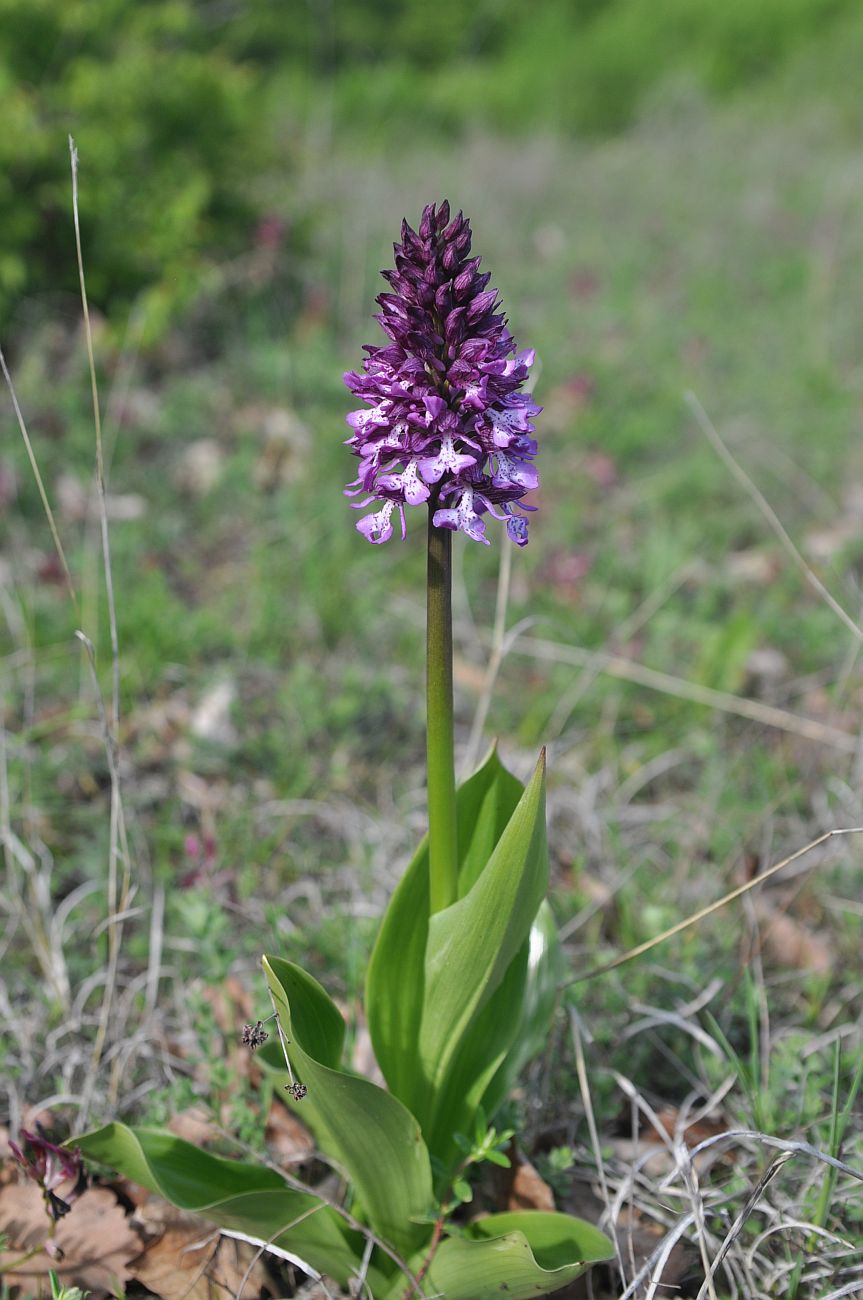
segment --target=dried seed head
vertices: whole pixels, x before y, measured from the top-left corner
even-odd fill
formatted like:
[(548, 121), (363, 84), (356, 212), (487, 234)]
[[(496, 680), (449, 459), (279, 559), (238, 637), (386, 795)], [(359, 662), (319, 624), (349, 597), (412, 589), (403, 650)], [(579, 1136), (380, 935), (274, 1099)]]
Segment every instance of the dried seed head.
[(304, 1099), (307, 1095), (308, 1090), (306, 1085), (296, 1080), (289, 1084), (285, 1085), (285, 1089), (294, 1100), (298, 1102)]
[(269, 1035), (263, 1028), (263, 1022), (259, 1019), (254, 1025), (248, 1024), (243, 1026), (241, 1042), (242, 1040), (242, 1045), (247, 1046), (253, 1051), (259, 1047), (268, 1039)]

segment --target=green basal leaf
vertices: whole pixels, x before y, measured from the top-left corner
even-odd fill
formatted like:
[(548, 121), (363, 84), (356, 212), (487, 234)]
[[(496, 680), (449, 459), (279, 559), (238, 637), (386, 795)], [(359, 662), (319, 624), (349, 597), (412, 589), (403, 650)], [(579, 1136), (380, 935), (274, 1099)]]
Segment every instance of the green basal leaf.
[[(277, 1172), (265, 1167), (224, 1158), (202, 1151), (170, 1133), (144, 1128), (133, 1128), (114, 1122), (75, 1140), (85, 1157), (100, 1162), (159, 1195), (182, 1210), (199, 1213), (218, 1225), (271, 1241), (342, 1284), (358, 1274), (365, 1244), (362, 1234), (349, 1230), (342, 1219), (314, 1194), (291, 1190)], [(382, 1294), (392, 1281), (374, 1266), (371, 1285), (375, 1295)]]
[[(564, 1214), (527, 1211), (486, 1217), (471, 1225), (464, 1236), (448, 1238), (441, 1243), (422, 1282), (427, 1294), (445, 1296), (447, 1300), (476, 1300), (503, 1295), (509, 1300), (525, 1300), (554, 1292), (579, 1277), (594, 1264), (613, 1257), (613, 1245), (605, 1235), (591, 1224)], [(405, 1290), (402, 1280), (387, 1291), (385, 1300), (400, 1300)], [(424, 1261), (415, 1257), (410, 1264), (416, 1273)]]
[[(545, 832), (545, 760), (541, 757), (533, 777), (501, 835), (487, 863), (466, 896), (429, 919), (423, 1014), (419, 1037), (419, 1055), (424, 1077), (432, 1091), (432, 1113), (421, 1118), (430, 1149), (447, 1157), (453, 1131), (465, 1131), (470, 1109), (480, 1100), (468, 1084), (473, 1077), (477, 1089), (485, 1089), (517, 1034), (522, 1008), (529, 933), (547, 888), (548, 868)], [(460, 1079), (457, 1091), (451, 1082), (454, 1074)]]
[(525, 1066), (545, 1049), (564, 974), (564, 962), (555, 919), (548, 901), (543, 900), (529, 935), (524, 993), (520, 1021), (513, 1043), (483, 1096), (483, 1107), (492, 1115), (506, 1098)]
[(459, 861), (458, 896), (463, 898), (483, 871), (524, 792), (524, 786), (502, 764), (497, 756), (496, 747), (492, 747), (479, 769), (457, 791), (457, 805)]
[(366, 976), (365, 1009), (375, 1057), (391, 1091), (421, 1120), (429, 1103), (419, 1064), (417, 1039), (423, 1011), (425, 976), (424, 970), (430, 906), (428, 837), (425, 837), (397, 886), (385, 913), (370, 960)]
[[(332, 1000), (317, 980), (296, 964), (284, 962), (278, 958), (263, 958), (263, 964), (271, 989), (278, 1002), (278, 995), (269, 978), (267, 963), (276, 963), (280, 970), (284, 968), (292, 993), (291, 1020), (297, 1041), (301, 1043), (304, 1051), (319, 1064), (335, 1070), (340, 1066), (344, 1044), (345, 1030), (344, 1018)], [(281, 1049), (278, 1036), (274, 1034), (271, 1041)]]
[[(434, 1088), (420, 1058), (419, 1041), (423, 1019), (427, 1016), (426, 969), (429, 923), (428, 847), (425, 839), (396, 889), (382, 923), (368, 971), (366, 989), (366, 1011), (376, 1057), (391, 1089), (420, 1120), (426, 1134), (435, 1108)], [(480, 768), (457, 792), (459, 852), (459, 893), (462, 898), (482, 874), (522, 795), (522, 785), (504, 769), (493, 749)], [(466, 1111), (477, 1102), (511, 1041), (512, 1002), (519, 997), (520, 976), (514, 972), (507, 991), (502, 993), (500, 1010), (489, 1006), (486, 1023), (475, 1025), (477, 1048), (486, 1066), (480, 1088), (473, 1058), (460, 1080), (453, 1079), (452, 1088), (462, 1090)], [(471, 1087), (469, 1098), (464, 1088)]]
[(456, 1156), (455, 1133), (471, 1129), (472, 1119), (512, 1044), (522, 1007), (528, 946), (524, 945), (508, 968), (500, 984), (459, 1037), (453, 1036), (454, 1050), (442, 1075), (427, 1113), (425, 1135), (428, 1146), (445, 1168), (450, 1167)]
[(297, 966), (280, 958), (268, 956), (263, 959), (264, 970), (279, 1013), (283, 1030), (290, 1042), (288, 1053), (294, 1071), (309, 1091), (302, 1105), (312, 1113), (315, 1132), (320, 1135), (323, 1148), (338, 1161), (350, 1178), (366, 1219), (374, 1231), (404, 1256), (414, 1253), (430, 1236), (427, 1220), (433, 1201), (429, 1155), (416, 1119), (397, 1098), (367, 1080), (344, 1072), (315, 1058), (305, 1031), (311, 1024), (319, 1042), (332, 1043), (331, 1035), (320, 1033), (320, 1026), (333, 1023), (331, 1010), (340, 1015), (321, 986)]
[[(454, 1159), (453, 1132), (469, 1130), (472, 1114), (485, 1096), (495, 1107), (506, 1093), (518, 1069), (543, 1040), (553, 1004), (551, 965), (535, 957), (553, 950), (545, 924), (532, 938), (527, 934), (547, 885), (547, 862), (544, 833), (544, 778), (538, 769), (528, 792), (504, 769), (493, 749), (477, 773), (456, 792), (459, 827), (459, 900), (430, 919), (427, 841), (423, 842), (395, 892), (381, 927), (367, 976), (366, 1007), (375, 1053), (390, 1087), (420, 1121), (428, 1148), (445, 1166)], [(524, 1048), (514, 1040), (523, 1031), (528, 1039)], [(524, 995), (529, 980), (534, 991)]]

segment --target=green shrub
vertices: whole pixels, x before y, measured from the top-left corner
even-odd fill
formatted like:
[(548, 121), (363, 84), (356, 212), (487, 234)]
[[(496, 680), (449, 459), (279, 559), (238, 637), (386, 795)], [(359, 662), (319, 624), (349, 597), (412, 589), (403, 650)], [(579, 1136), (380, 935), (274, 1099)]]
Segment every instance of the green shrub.
[[(682, 73), (719, 94), (795, 69), (802, 55), (810, 78), (841, 62), (848, 75), (832, 82), (852, 86), (863, 43), (857, 0), (727, 0), (718, 6), (685, 0), (546, 0), (528, 7), (513, 0), (435, 0), (365, 0), (323, 5), (304, 0), (249, 0), (223, 6), (184, 0), (0, 0), (0, 92), (5, 110), (0, 142), (0, 314), (7, 323), (20, 303), (50, 296), (46, 310), (57, 315), (56, 293), (77, 294), (67, 136), (72, 133), (80, 150), (82, 229), (91, 301), (118, 324), (136, 303), (147, 339), (157, 339), (176, 312), (211, 284), (209, 269), (252, 247), (274, 181), (284, 195), (291, 140), (323, 103), (338, 133), (403, 141), (405, 130), (454, 136), (474, 127), (610, 132), (627, 126), (656, 82)], [(304, 240), (294, 224), (292, 253)]]
[(0, 84), (6, 119), (0, 138), (0, 216), (5, 236), (0, 268), (0, 311), (6, 316), (17, 299), (77, 289), (71, 209), (68, 134), (74, 135), (81, 159), (80, 210), (90, 296), (103, 311), (121, 315), (144, 289), (153, 334), (175, 307), (190, 299), (209, 258), (224, 258), (249, 245), (256, 217), (254, 180), (268, 160), (259, 111), (261, 96), (253, 65), (223, 50), (208, 36), (206, 7), (168, 0), (138, 5), (130, 0), (0, 0)]

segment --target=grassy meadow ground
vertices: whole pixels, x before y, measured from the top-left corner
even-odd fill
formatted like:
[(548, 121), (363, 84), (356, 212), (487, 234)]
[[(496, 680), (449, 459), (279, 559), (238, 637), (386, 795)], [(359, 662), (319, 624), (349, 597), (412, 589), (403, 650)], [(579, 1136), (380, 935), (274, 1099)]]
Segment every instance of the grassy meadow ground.
[[(72, 633), (82, 625), (97, 643), (103, 692), (111, 686), (97, 519), (88, 496), (94, 445), (84, 344), (71, 302), (16, 352), (13, 379), (76, 580), (81, 616), (72, 611), (12, 413), (3, 417), (0, 687), (5, 724), (0, 811), (6, 843), (2, 953), (3, 1084), (11, 1117), (45, 1106), (77, 1128), (82, 1095), (91, 1119), (111, 1113), (159, 1121), (204, 1100), (240, 1140), (261, 1146), (255, 1091), (225, 1064), (233, 1023), (212, 991), (234, 989), (236, 1023), (264, 1006), (257, 961), (264, 949), (302, 960), (350, 1008), (355, 1007), (377, 916), (423, 825), (423, 527), (417, 511), (406, 543), (368, 548), (340, 491), (351, 474), (341, 376), (378, 332), (370, 314), (401, 218), (444, 196), (465, 209), (519, 344), (538, 349), (542, 489), (527, 551), (512, 555), (503, 659), (495, 683), (487, 679), (502, 551), (458, 544), (455, 602), (459, 746), (467, 756), (477, 709), (489, 704), (481, 734), (522, 777), (548, 742), (553, 901), (577, 973), (647, 940), (832, 828), (863, 825), (863, 684), (859, 640), (807, 581), (760, 507), (711, 446), (685, 393), (692, 392), (807, 562), (853, 621), (863, 606), (863, 367), (861, 348), (863, 164), (856, 135), (827, 92), (748, 94), (716, 108), (685, 77), (650, 97), (633, 127), (609, 140), (580, 141), (550, 132), (498, 137), (337, 140), (322, 117), (308, 120), (299, 173), (275, 204), (290, 223), (314, 211), (312, 255), (297, 267), (306, 304), (296, 322), (260, 289), (256, 311), (236, 310), (231, 285), (153, 360), (96, 331), (110, 481), (111, 542), (121, 666), (119, 773), (134, 879), (107, 1035), (93, 1064), (105, 984), (110, 775), (88, 663)], [(521, 1096), (532, 1154), (567, 1205), (591, 1177), (592, 1159), (571, 1029), (580, 1026), (609, 1191), (664, 1231), (692, 1209), (692, 1188), (638, 1163), (658, 1148), (632, 1136), (660, 1111), (668, 1128), (712, 1098), (721, 1126), (838, 1153), (836, 1121), (861, 1061), (861, 840), (833, 839), (767, 884), (636, 961), (573, 987), (572, 1014)], [(818, 1297), (863, 1294), (861, 1187), (801, 1149), (760, 1194), (716, 1281), (716, 1295)], [(712, 1256), (777, 1152), (750, 1135), (701, 1168), (702, 1238)], [(858, 1100), (849, 1111), (841, 1158), (863, 1167), (863, 1116)]]

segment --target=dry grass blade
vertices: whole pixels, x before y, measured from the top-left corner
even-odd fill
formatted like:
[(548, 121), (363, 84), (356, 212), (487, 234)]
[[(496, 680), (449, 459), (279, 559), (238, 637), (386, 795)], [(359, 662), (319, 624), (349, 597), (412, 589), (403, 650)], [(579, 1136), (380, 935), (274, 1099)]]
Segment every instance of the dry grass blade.
[[(108, 973), (90, 1065), (82, 1094), (81, 1123), (85, 1125), (108, 1031), (123, 930), (122, 918), (128, 909), (131, 880), (131, 865), (122, 802), (117, 754), (119, 719), (120, 665), (116, 610), (111, 562), (101, 421), (93, 342), (80, 233), (78, 197), (78, 154), (71, 135), (69, 141), (72, 182), (72, 203), (77, 262), (89, 369), (96, 447), (96, 480), (101, 530), (103, 565), (111, 644), (112, 681), (110, 714), (102, 706), (93, 645), (83, 633), (78, 634), (87, 651), (101, 714), (111, 787), (107, 912), (110, 923), (108, 929)], [(122, 888), (118, 877), (121, 856), (123, 864)]]
[(774, 864), (756, 877), (731, 891), (718, 900), (692, 914), (652, 939), (648, 940), (616, 958), (578, 974), (565, 981), (561, 987), (566, 987), (608, 972), (642, 955), (687, 929), (764, 883), (783, 869), (834, 837), (863, 833), (863, 827), (832, 829), (789, 856)]
[(249, 1264), (246, 1274), (237, 1292), (237, 1300), (240, 1300), (243, 1290), (257, 1260), (263, 1254), (269, 1254), (276, 1258), (292, 1264), (315, 1281), (320, 1281), (320, 1275), (311, 1265), (295, 1254), (274, 1245), (272, 1240), (263, 1239), (235, 1230), (221, 1228), (220, 1235), (252, 1245), (258, 1248), (258, 1253)]
[(593, 651), (540, 638), (522, 637), (512, 649), (519, 653), (536, 659), (582, 667), (597, 668), (609, 676), (649, 688), (679, 699), (724, 712), (832, 747), (849, 754), (857, 754), (858, 739), (846, 731), (762, 702), (715, 689), (653, 669), (622, 656), (599, 650)]
[(687, 391), (683, 396), (701, 430), (736, 479), (756, 504), (791, 559), (806, 580), (858, 641), (863, 643), (863, 630), (826, 588), (802, 556), (771, 506), (737, 461), (721, 437), (693, 391)]
[(696, 1300), (703, 1300), (713, 1293), (712, 1281), (716, 1273), (766, 1189), (787, 1161), (793, 1158), (794, 1152), (784, 1151), (776, 1158), (765, 1172), (751, 1193), (743, 1207), (734, 1221), (709, 1268), (705, 1281), (699, 1290)]
[(9, 391), (18, 425), (48, 523), (52, 538), (63, 572), (64, 578), (71, 601), (77, 616), (79, 611), (77, 594), (70, 569), (34, 451), (18, 400), (2, 348), (0, 346), (0, 368)]
[(734, 1140), (747, 1139), (754, 1139), (767, 1146), (791, 1155), (805, 1155), (827, 1165), (863, 1183), (863, 1171), (856, 1168), (822, 1151), (806, 1142), (780, 1139), (756, 1130), (729, 1130), (725, 1132), (705, 1139), (692, 1149), (693, 1158), (699, 1153), (719, 1143), (724, 1144)]
[(690, 1213), (681, 1218), (666, 1235), (620, 1296), (618, 1300), (633, 1300), (639, 1289), (654, 1272), (660, 1276), (672, 1249), (694, 1223), (696, 1217)]
[[(583, 1036), (577, 1014), (571, 1006), (569, 1010), (570, 1028), (576, 1064), (576, 1070), (582, 1102), (584, 1106), (592, 1150), (606, 1216), (611, 1221), (612, 1217), (611, 1198), (604, 1167), (601, 1143), (593, 1106), (583, 1045)], [(625, 1279), (625, 1268), (616, 1232), (613, 1236), (616, 1260), (621, 1277)]]
[(843, 1297), (852, 1296), (859, 1296), (863, 1291), (863, 1279), (858, 1278), (854, 1280), (837, 1290), (832, 1291), (821, 1300), (842, 1300)]
[(676, 1139), (668, 1131), (653, 1108), (637, 1090), (630, 1080), (613, 1070), (613, 1078), (635, 1109), (649, 1121), (661, 1144), (665, 1147), (681, 1173), (692, 1208), (689, 1218), (696, 1228), (698, 1245), (707, 1278), (710, 1300), (717, 1300), (709, 1271), (708, 1247), (705, 1208), (692, 1155), (682, 1139)]
[(119, 649), (107, 513), (105, 472), (101, 420), (92, 333), (81, 243), (78, 201), (78, 152), (70, 135), (69, 143), (72, 178), (72, 200), (77, 262), (85, 331), (96, 443), (96, 479), (102, 538), (103, 560), (112, 654), (112, 698), (111, 717), (112, 729), (115, 737), (119, 722)]

